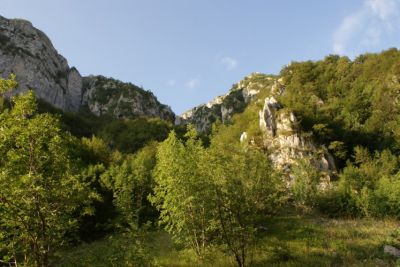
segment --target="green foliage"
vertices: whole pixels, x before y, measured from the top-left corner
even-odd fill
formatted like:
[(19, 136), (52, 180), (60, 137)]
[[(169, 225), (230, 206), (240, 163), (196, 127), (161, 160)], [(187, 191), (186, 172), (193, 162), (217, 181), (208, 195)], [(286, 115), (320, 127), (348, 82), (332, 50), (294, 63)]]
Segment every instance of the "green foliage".
[[(397, 137), (400, 128), (399, 121), (399, 110), (397, 102), (400, 90), (399, 78), (400, 72), (399, 64), (400, 58), (400, 52), (396, 49), (390, 49), (379, 54), (365, 54), (351, 62), (347, 57), (330, 56), (320, 61), (294, 62), (280, 71), (285, 85), (285, 94), (279, 97), (280, 102), (285, 106), (293, 110), (300, 121), (303, 128), (307, 131), (312, 131), (318, 139), (328, 147), (335, 141), (342, 142), (338, 156), (341, 164), (345, 163), (344, 153), (353, 151), (356, 146), (367, 146), (373, 150), (389, 149), (393, 151), (398, 150), (399, 146)], [(338, 143), (333, 143), (332, 149), (337, 147)]]
[(93, 135), (91, 138), (82, 137), (81, 141), (82, 147), (82, 158), (88, 163), (94, 164), (99, 163), (107, 165), (114, 161), (118, 161), (121, 156), (118, 155), (118, 152), (112, 152), (111, 150), (103, 140)]
[(285, 199), (283, 182), (279, 176), (272, 168), (264, 153), (254, 149), (246, 149), (241, 146), (237, 146), (226, 143), (213, 142), (210, 150), (210, 154), (205, 165), (213, 180), (214, 194), (214, 211), (221, 242), (225, 245), (234, 256), (238, 266), (247, 266), (249, 250), (254, 246), (258, 229), (262, 228), (264, 219), (278, 212)]
[(399, 173), (394, 176), (389, 178), (390, 177), (384, 177), (379, 180), (377, 184), (376, 189), (374, 193), (372, 201), (373, 201), (373, 212), (377, 215), (382, 217), (387, 216), (392, 216), (400, 219), (400, 175)]
[(157, 162), (155, 170), (156, 186), (151, 201), (159, 208), (161, 221), (176, 240), (195, 249), (198, 255), (202, 258), (210, 242), (223, 243), (235, 257), (238, 266), (245, 266), (249, 250), (255, 242), (257, 231), (262, 225), (263, 219), (276, 213), (284, 200), (284, 189), (283, 182), (272, 168), (264, 153), (254, 149), (250, 149), (216, 139), (212, 141), (210, 148), (204, 149), (193, 128), (186, 135), (185, 141), (179, 140), (174, 132), (160, 146), (157, 153)]
[(389, 245), (391, 245), (398, 248), (400, 247), (400, 228), (398, 228), (393, 231), (393, 232), (388, 235), (386, 242)]
[[(15, 97), (8, 110), (0, 98), (0, 197), (0, 256), (6, 261), (20, 260), (29, 265), (46, 266), (52, 264), (51, 257), (71, 240), (77, 242), (74, 230), (78, 229), (78, 237), (86, 242), (109, 236), (109, 238), (82, 245), (80, 250), (67, 251), (60, 261), (60, 266), (146, 266), (151, 264), (138, 235), (148, 221), (159, 221), (184, 251), (190, 251), (202, 259), (198, 265), (211, 265), (206, 256), (214, 252), (224, 258), (226, 250), (233, 255), (238, 266), (289, 265), (294, 266), (354, 265), (348, 254), (357, 258), (357, 263), (370, 252), (380, 255), (373, 247), (381, 246), (374, 241), (363, 249), (336, 241), (333, 253), (318, 235), (323, 225), (291, 225), (283, 235), (274, 223), (274, 216), (287, 199), (283, 175), (274, 169), (262, 149), (266, 150), (264, 137), (259, 128), (258, 112), (264, 104), (262, 99), (272, 94), (269, 89), (273, 82), (268, 75), (254, 74), (239, 84), (245, 87), (250, 84), (260, 91), (255, 101), (245, 104), (242, 90), (237, 83), (225, 99), (224, 106), (238, 113), (223, 124), (216, 119), (221, 116), (221, 107), (215, 104), (207, 120), (215, 123), (211, 136), (200, 136), (191, 128), (175, 128), (171, 123), (157, 119), (139, 118), (127, 120), (113, 119), (106, 115), (97, 117), (82, 109), (79, 113), (65, 113), (40, 103), (39, 109), (32, 92)], [(334, 155), (339, 167), (338, 174), (325, 189), (321, 190), (321, 174), (313, 167), (312, 159), (304, 159), (293, 165), (289, 173), (294, 179), (289, 190), (296, 206), (311, 208), (316, 207), (331, 217), (400, 217), (400, 164), (398, 156), (400, 149), (400, 111), (399, 107), (400, 85), (400, 52), (395, 48), (379, 54), (365, 54), (352, 61), (345, 57), (329, 56), (320, 61), (295, 62), (283, 69), (281, 73), (285, 93), (276, 96), (283, 107), (277, 114), (293, 110), (299, 121), (299, 129), (311, 132), (316, 143), (325, 147)], [(143, 106), (152, 107), (152, 94), (134, 86), (101, 77), (96, 79), (94, 101), (119, 110), (122, 117), (129, 113), (130, 105), (126, 102), (116, 103), (120, 96), (144, 99)], [(7, 80), (0, 79), (0, 93), (4, 94), (17, 86), (14, 75)], [(245, 130), (249, 138), (240, 145), (239, 138)], [(368, 235), (362, 231), (353, 230), (345, 234)], [(7, 37), (0, 35), (0, 43), (8, 43)], [(209, 114), (204, 106), (197, 115)], [(252, 261), (253, 252), (259, 256), (258, 261)], [(317, 259), (306, 259), (304, 255), (314, 255)], [(360, 249), (364, 251), (359, 256), (355, 251)], [(61, 79), (62, 73), (56, 73), (56, 78)], [(286, 132), (278, 131), (279, 135), (285, 136)], [(296, 241), (287, 243), (295, 235)], [(335, 238), (326, 228), (325, 233)], [(367, 263), (375, 263), (368, 257)], [(344, 233), (340, 239), (348, 238)], [(68, 131), (81, 139), (74, 138)]]
[(18, 86), (18, 84), (16, 80), (16, 76), (13, 74), (12, 73), (8, 79), (0, 79), (0, 94), (1, 94), (14, 89)]
[(113, 192), (113, 202), (121, 215), (120, 222), (123, 225), (130, 225), (133, 227), (137, 228), (148, 220), (152, 220), (154, 221), (157, 214), (151, 204), (148, 202), (147, 197), (152, 191), (154, 182), (153, 181), (152, 171), (155, 165), (155, 156), (157, 144), (153, 143), (145, 147), (135, 154), (133, 155), (128, 155), (122, 162), (111, 165), (107, 171), (101, 175), (101, 183), (107, 188)]
[(90, 76), (83, 79), (83, 90), (91, 89), (91, 96), (89, 105), (95, 104), (99, 108), (98, 112), (102, 115), (106, 115), (121, 118), (133, 118), (139, 116), (148, 116), (153, 117), (155, 112), (161, 115), (164, 119), (171, 121), (174, 119), (174, 115), (168, 110), (166, 106), (159, 103), (157, 99), (151, 91), (142, 88), (130, 83), (124, 83), (120, 81), (102, 76)]
[(146, 252), (141, 240), (140, 233), (128, 232), (116, 235), (108, 236), (104, 241), (97, 241), (90, 244), (84, 244), (75, 249), (63, 254), (60, 260), (53, 266), (64, 267), (68, 267), (72, 266), (81, 267), (89, 267), (93, 266), (104, 267), (149, 267), (154, 265), (150, 257)]
[(168, 232), (172, 234), (175, 240), (193, 248), (199, 257), (203, 256), (210, 240), (210, 235), (213, 231), (212, 211), (210, 198), (212, 194), (212, 190), (210, 177), (202, 166), (205, 151), (197, 137), (195, 130), (192, 128), (186, 136), (187, 140), (183, 141), (178, 139), (175, 132), (171, 132), (169, 136), (159, 147), (157, 153), (157, 164), (154, 172), (155, 176), (156, 185), (154, 189), (154, 195), (150, 196), (150, 201), (157, 207), (160, 212), (160, 220)]
[(354, 164), (349, 162), (340, 175), (338, 184), (331, 190), (322, 194), (319, 203), (321, 210), (333, 216), (348, 216), (352, 217), (367, 216), (376, 216), (380, 217), (391, 216), (399, 218), (399, 205), (400, 201), (399, 188), (399, 162), (397, 157), (387, 150), (372, 155), (365, 149), (360, 147), (356, 147), (355, 152)]
[[(321, 266), (335, 266), (374, 267), (379, 265), (384, 266), (396, 266), (396, 258), (386, 255), (383, 251), (383, 244), (389, 244), (398, 247), (399, 241), (398, 221), (393, 220), (365, 219), (349, 219), (337, 218), (333, 219), (327, 218), (318, 213), (307, 213), (307, 215), (296, 213), (289, 209), (285, 209), (285, 213), (266, 220), (267, 228), (263, 234), (258, 234), (258, 239), (254, 250), (249, 254), (248, 265), (258, 267), (270, 266), (274, 267)], [(205, 261), (199, 261), (195, 255), (186, 249), (180, 249), (173, 245), (164, 233), (151, 233), (149, 240), (149, 253), (160, 266), (203, 267), (221, 267), (234, 266), (234, 261), (220, 246), (210, 248), (210, 254)]]
[(162, 141), (167, 138), (169, 131), (173, 128), (171, 123), (158, 119), (153, 119), (139, 118), (141, 119), (127, 120), (115, 120), (108, 124), (99, 132), (99, 136), (113, 149), (116, 149), (125, 153), (133, 153), (143, 147), (146, 143), (150, 143), (152, 141)]
[(113, 196), (111, 191), (101, 186), (100, 178), (107, 168), (101, 163), (96, 164), (90, 164), (84, 168), (81, 174), (84, 179), (88, 182), (88, 187), (96, 191), (99, 196), (92, 202), (92, 208), (93, 212), (91, 214), (87, 214), (81, 217), (79, 221), (78, 234), (79, 239), (86, 242), (90, 242), (103, 237), (113, 232), (115, 229), (114, 221), (118, 214), (114, 205), (113, 204)]
[(293, 175), (294, 179), (291, 186), (291, 191), (293, 199), (296, 205), (301, 207), (306, 208), (314, 207), (316, 203), (316, 199), (318, 194), (318, 187), (321, 183), (320, 174), (313, 165), (311, 165), (310, 159), (305, 158), (300, 160), (297, 164), (293, 166), (291, 174)]
[(90, 209), (84, 208), (95, 195), (86, 187), (86, 183), (79, 175), (78, 163), (72, 156), (77, 140), (67, 133), (62, 132), (57, 119), (49, 114), (37, 114), (34, 92), (30, 91), (13, 99), (13, 107), (0, 114), (0, 152), (2, 156), (0, 160), (0, 210), (2, 214), (0, 218), (0, 232), (1, 242), (7, 245), (5, 252), (16, 260), (22, 259), (27, 264), (37, 266), (48, 266), (48, 259), (53, 250), (64, 242), (64, 234), (72, 229), (77, 225), (77, 220), (73, 215), (79, 208), (85, 213), (91, 213)]

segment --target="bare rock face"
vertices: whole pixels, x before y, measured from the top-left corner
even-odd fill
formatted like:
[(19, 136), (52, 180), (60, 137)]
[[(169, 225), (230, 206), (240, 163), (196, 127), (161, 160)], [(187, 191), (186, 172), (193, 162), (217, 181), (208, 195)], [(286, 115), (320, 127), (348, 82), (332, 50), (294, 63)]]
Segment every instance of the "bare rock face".
[(22, 92), (32, 88), (35, 91), (38, 98), (42, 99), (56, 107), (68, 111), (77, 111), (80, 107), (82, 87), (82, 79), (78, 71), (74, 68), (69, 68), (66, 59), (59, 55), (46, 35), (39, 30), (33, 27), (31, 23), (27, 21), (18, 19), (10, 20), (4, 18), (0, 16), (0, 73), (3, 78), (7, 77), (12, 73), (16, 74), (19, 86), (15, 93)]
[(320, 171), (325, 173), (329, 176), (331, 173), (336, 171), (336, 167), (332, 156), (325, 150), (316, 146), (311, 137), (301, 132), (298, 125), (298, 122), (295, 116), (291, 111), (281, 108), (281, 106), (273, 96), (266, 98), (263, 110), (261, 110), (259, 114), (260, 122), (260, 128), (264, 133), (264, 145), (268, 150), (270, 159), (271, 159), (275, 166), (283, 170), (290, 169), (290, 165), (297, 164), (298, 159), (309, 158), (311, 163)]
[(202, 132), (207, 132), (211, 130), (212, 124), (218, 120), (224, 123), (231, 118), (233, 114), (238, 112), (242, 112), (246, 106), (246, 103), (244, 99), (241, 91), (232, 91), (227, 94), (223, 96), (219, 96), (206, 104), (201, 105), (194, 108), (184, 113), (178, 117), (175, 121), (176, 125), (188, 124), (190, 123), (194, 125), (197, 131)]
[(278, 103), (274, 97), (266, 97), (265, 102), (264, 108), (263, 110), (259, 112), (260, 120), (260, 128), (266, 132), (268, 132), (273, 138), (276, 134), (277, 129), (276, 116), (276, 112), (280, 107), (279, 103)]
[(82, 104), (89, 107), (92, 112), (98, 116), (107, 114), (118, 118), (141, 117), (158, 117), (165, 120), (174, 121), (175, 115), (169, 106), (164, 105), (159, 102), (152, 92), (144, 90), (130, 83), (124, 83), (120, 81), (102, 76), (90, 76), (84, 78), (84, 82)]
[(224, 95), (216, 97), (216, 98), (206, 104), (198, 106), (176, 117), (175, 124), (179, 125), (192, 123), (199, 132), (209, 132), (212, 124), (218, 120), (224, 123), (228, 121), (234, 115), (232, 114), (243, 112), (247, 105), (256, 98), (260, 91), (265, 90), (274, 80), (271, 76), (259, 73), (252, 73), (236, 84), (234, 84), (230, 92)]
[(77, 69), (69, 67), (65, 58), (58, 53), (47, 36), (43, 32), (33, 27), (29, 21), (14, 19), (7, 19), (0, 16), (0, 76), (6, 78), (12, 73), (16, 74), (19, 87), (11, 94), (17, 94), (31, 89), (36, 92), (37, 97), (64, 111), (78, 111), (82, 106), (86, 106), (96, 115), (108, 114), (118, 118), (125, 118), (142, 116), (149, 117), (157, 117), (167, 120), (174, 121), (175, 115), (169, 107), (160, 103), (154, 95), (150, 92), (131, 84), (100, 76), (90, 76), (83, 79)]

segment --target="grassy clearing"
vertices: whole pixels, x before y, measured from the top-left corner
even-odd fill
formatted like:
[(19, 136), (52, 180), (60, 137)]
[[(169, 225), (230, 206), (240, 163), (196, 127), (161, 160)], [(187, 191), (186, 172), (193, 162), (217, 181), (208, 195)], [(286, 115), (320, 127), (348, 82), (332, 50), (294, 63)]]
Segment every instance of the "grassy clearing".
[[(261, 237), (256, 247), (249, 256), (248, 262), (254, 267), (263, 266), (400, 266), (400, 261), (390, 256), (383, 254), (383, 246), (388, 236), (400, 226), (400, 222), (391, 220), (361, 219), (354, 220), (350, 219), (331, 219), (314, 215), (286, 215), (270, 219), (268, 223), (269, 227)], [(150, 232), (146, 238), (146, 250), (155, 261), (158, 266), (173, 267), (223, 267), (236, 266), (230, 254), (221, 247), (212, 247), (203, 262), (197, 259), (193, 251), (175, 246), (169, 235), (164, 232)], [(74, 252), (81, 249), (93, 254), (97, 247), (104, 249), (109, 241), (105, 240), (75, 249)], [(85, 252), (81, 251), (81, 258), (85, 258)], [(85, 266), (99, 266), (94, 263)]]
[[(250, 255), (251, 266), (396, 266), (396, 259), (383, 254), (383, 246), (388, 235), (400, 226), (399, 222), (388, 220), (360, 219), (356, 220), (346, 219), (329, 219), (318, 216), (300, 216), (292, 215), (278, 217), (270, 220), (268, 229)], [(163, 233), (153, 233), (149, 241), (149, 248), (158, 265), (171, 267), (220, 266), (235, 266), (232, 257), (223, 253), (221, 248), (212, 248), (208, 257), (203, 262), (199, 262), (190, 250), (182, 250), (174, 246), (167, 234)]]

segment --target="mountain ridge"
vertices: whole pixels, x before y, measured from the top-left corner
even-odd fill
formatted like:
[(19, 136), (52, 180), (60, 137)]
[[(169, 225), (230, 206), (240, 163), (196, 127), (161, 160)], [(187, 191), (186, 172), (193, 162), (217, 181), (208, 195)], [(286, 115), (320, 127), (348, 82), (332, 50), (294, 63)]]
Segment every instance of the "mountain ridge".
[[(19, 19), (10, 19), (0, 16), (0, 74), (4, 79), (12, 73), (16, 75), (19, 86), (13, 93), (17, 94), (30, 89), (36, 92), (37, 97), (64, 111), (76, 112), (86, 105), (95, 114), (107, 113), (118, 118), (125, 118), (143, 116), (154, 117), (174, 121), (175, 115), (169, 106), (161, 104), (153, 94), (130, 83), (126, 83), (99, 75), (95, 76), (82, 77), (77, 68), (69, 66), (67, 60), (54, 48), (50, 39), (41, 31), (33, 26), (30, 21)], [(101, 87), (85, 87), (87, 80), (103, 80)], [(95, 97), (103, 93), (103, 100), (100, 104)], [(110, 89), (125, 88), (127, 92), (119, 89), (117, 94)], [(136, 95), (130, 99), (125, 98), (124, 94)], [(107, 89), (103, 85), (108, 84)]]

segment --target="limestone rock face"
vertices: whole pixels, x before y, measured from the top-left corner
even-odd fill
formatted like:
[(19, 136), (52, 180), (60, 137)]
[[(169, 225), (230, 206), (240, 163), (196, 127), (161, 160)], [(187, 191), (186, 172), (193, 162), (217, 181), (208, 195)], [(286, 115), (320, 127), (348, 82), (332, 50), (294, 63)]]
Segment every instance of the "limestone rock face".
[(48, 37), (44, 33), (32, 26), (30, 22), (18, 19), (7, 19), (0, 16), (0, 76), (6, 78), (12, 73), (16, 74), (19, 87), (11, 94), (17, 94), (32, 88), (36, 93), (37, 97), (64, 111), (78, 111), (81, 107), (86, 106), (96, 115), (109, 114), (119, 118), (138, 117), (136, 116), (157, 117), (168, 120), (174, 120), (175, 115), (169, 107), (158, 102), (157, 98), (150, 92), (131, 84), (99, 76), (82, 77), (76, 68), (68, 66), (67, 60), (56, 51)]
[(277, 129), (276, 116), (276, 112), (280, 107), (280, 106), (276, 99), (272, 96), (273, 97), (267, 97), (265, 100), (265, 104), (263, 109), (259, 113), (260, 120), (259, 125), (260, 123), (260, 128), (266, 132), (268, 132), (273, 138), (276, 134)]
[(82, 78), (77, 70), (68, 66), (66, 59), (59, 55), (46, 35), (39, 30), (33, 27), (31, 23), (27, 21), (16, 19), (11, 21), (0, 16), (0, 72), (2, 77), (5, 78), (12, 73), (16, 74), (19, 85), (19, 88), (13, 93), (18, 93), (32, 88), (36, 93), (38, 97), (58, 108), (68, 111), (77, 111), (80, 106), (82, 86)]
[(276, 167), (284, 170), (289, 169), (292, 164), (297, 164), (298, 159), (308, 158), (313, 165), (320, 171), (325, 173), (329, 176), (331, 173), (336, 171), (336, 167), (333, 158), (328, 151), (325, 150), (316, 146), (311, 137), (301, 132), (299, 128), (298, 122), (295, 116), (291, 111), (281, 108), (281, 106), (274, 97), (266, 97), (264, 107), (259, 113), (260, 123), (260, 128), (264, 133), (264, 137), (263, 139), (264, 145), (268, 150), (270, 158)]
[(246, 103), (244, 99), (241, 91), (232, 91), (226, 95), (217, 97), (214, 100), (202, 105), (196, 107), (184, 113), (178, 117), (175, 121), (177, 125), (190, 123), (194, 125), (197, 131), (202, 132), (207, 132), (211, 130), (211, 125), (218, 120), (223, 123), (230, 119), (233, 114), (237, 112), (242, 112), (246, 106)]
[(130, 83), (124, 83), (120, 81), (102, 76), (90, 76), (83, 79), (84, 83), (82, 104), (87, 106), (96, 116), (108, 114), (118, 118), (141, 117), (158, 117), (165, 120), (173, 121), (175, 116), (171, 108), (158, 102), (157, 98), (149, 91), (144, 90)]
[(232, 116), (233, 114), (243, 112), (246, 107), (262, 90), (266, 90), (267, 86), (275, 80), (272, 77), (264, 74), (256, 73), (252, 73), (241, 81), (233, 86), (228, 94), (216, 97), (215, 99), (205, 104), (196, 107), (188, 111), (177, 117), (175, 121), (176, 125), (192, 123), (199, 132), (209, 132), (212, 124), (218, 120), (223, 123), (228, 121)]

